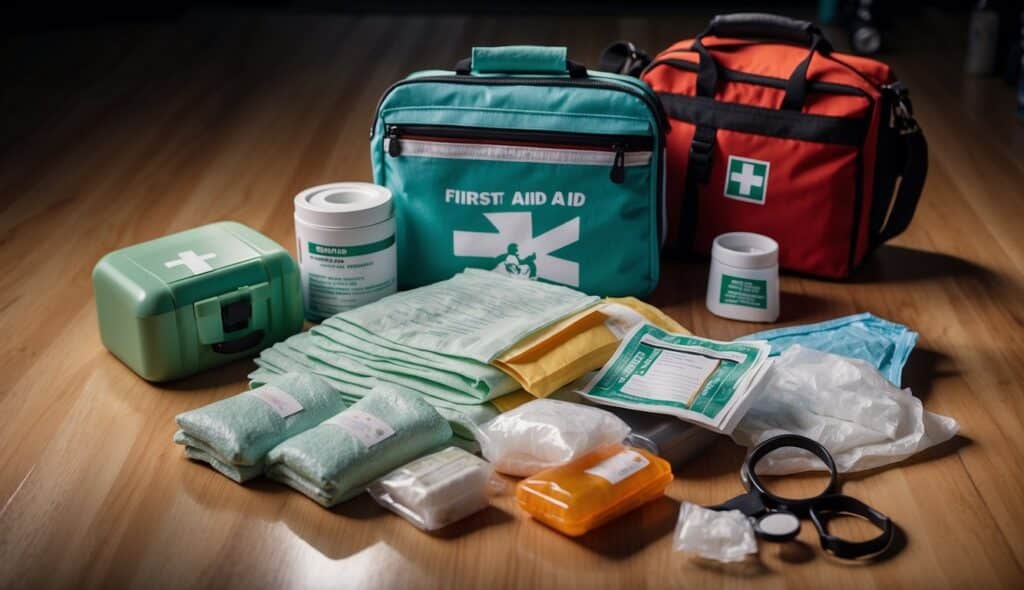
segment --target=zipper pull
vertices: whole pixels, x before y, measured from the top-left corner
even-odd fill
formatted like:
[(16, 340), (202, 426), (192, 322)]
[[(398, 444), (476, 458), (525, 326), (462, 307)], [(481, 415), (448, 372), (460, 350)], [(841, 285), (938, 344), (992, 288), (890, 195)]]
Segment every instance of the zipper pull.
[(387, 133), (388, 146), (387, 150), (389, 155), (393, 157), (398, 157), (401, 153), (401, 145), (399, 139), (399, 131), (397, 126), (389, 126)]
[(622, 144), (613, 146), (615, 150), (615, 155), (610, 173), (610, 178), (613, 183), (620, 184), (624, 183), (625, 169), (625, 148)]

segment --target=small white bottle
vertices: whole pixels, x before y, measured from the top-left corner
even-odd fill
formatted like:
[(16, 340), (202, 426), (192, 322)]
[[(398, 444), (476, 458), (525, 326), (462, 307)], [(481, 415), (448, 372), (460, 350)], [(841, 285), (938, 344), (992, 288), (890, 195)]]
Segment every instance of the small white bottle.
[(777, 320), (780, 310), (778, 276), (778, 245), (775, 240), (759, 234), (744, 232), (733, 232), (720, 235), (713, 240), (706, 304), (709, 311), (721, 317), (756, 322), (773, 322)]

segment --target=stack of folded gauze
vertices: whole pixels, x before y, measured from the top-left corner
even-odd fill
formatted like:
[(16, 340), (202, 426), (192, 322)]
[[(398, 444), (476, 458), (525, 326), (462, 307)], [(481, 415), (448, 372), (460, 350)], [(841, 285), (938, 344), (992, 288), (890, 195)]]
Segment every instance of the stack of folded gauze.
[(205, 462), (229, 478), (239, 483), (261, 475), (264, 470), (264, 458), (269, 451), (283, 441), (313, 427), (344, 409), (347, 405), (338, 392), (320, 378), (309, 374), (286, 373), (272, 377), (266, 385), (179, 415), (175, 418), (180, 429), (174, 436), (174, 441), (185, 446), (186, 457)]
[(267, 475), (298, 490), (323, 506), (329, 507), (358, 495), (375, 479), (418, 457), (436, 449), (451, 438), (452, 431), (447, 421), (419, 395), (378, 386), (349, 408), (319, 425), (280, 444), (267, 454)]
[[(418, 393), (443, 412), (459, 427), (469, 424), (478, 425), (498, 415), (504, 398), (520, 390), (520, 383), (490, 362), (522, 339), (598, 303), (597, 298), (562, 286), (516, 278), (477, 269), (468, 269), (447, 280), (385, 297), (378, 301), (337, 314), (310, 330), (264, 350), (255, 361), (259, 368), (249, 376), (257, 384), (274, 374), (289, 371), (311, 372), (324, 378), (351, 400), (363, 397), (378, 383)], [(470, 431), (460, 427), (459, 434), (470, 437)]]

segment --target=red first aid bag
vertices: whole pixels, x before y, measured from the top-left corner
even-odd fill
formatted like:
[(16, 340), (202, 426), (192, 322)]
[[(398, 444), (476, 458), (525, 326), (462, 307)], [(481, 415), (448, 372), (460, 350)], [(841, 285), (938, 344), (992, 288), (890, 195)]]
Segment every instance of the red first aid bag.
[[(834, 52), (820, 30), (811, 23), (768, 14), (734, 14), (715, 17), (701, 36), (676, 43), (653, 58), (640, 76), (658, 95), (671, 122), (667, 140), (667, 200), (668, 248), (680, 252), (708, 252), (715, 236), (736, 230), (765, 234), (780, 243), (780, 265), (786, 269), (829, 278), (847, 278), (874, 248), (905, 230), (914, 213), (927, 171), (927, 145), (913, 117), (907, 94), (887, 65), (873, 59)], [(626, 43), (614, 44), (602, 58), (602, 68), (612, 62), (619, 71), (637, 71), (637, 51)]]

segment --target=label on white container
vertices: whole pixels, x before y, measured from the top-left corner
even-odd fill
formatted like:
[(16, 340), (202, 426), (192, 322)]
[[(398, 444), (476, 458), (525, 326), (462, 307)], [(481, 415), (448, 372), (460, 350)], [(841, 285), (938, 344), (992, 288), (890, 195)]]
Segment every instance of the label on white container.
[(303, 410), (302, 405), (293, 397), (286, 392), (278, 388), (271, 385), (266, 385), (250, 391), (249, 390), (248, 394), (264, 402), (283, 418), (286, 418)]
[(329, 419), (323, 423), (341, 428), (360, 441), (365, 447), (369, 448), (394, 435), (395, 431), (392, 427), (380, 419), (368, 413), (357, 410), (349, 409)]
[(761, 309), (767, 309), (768, 303), (768, 289), (766, 280), (748, 278), (729, 275), (722, 273), (719, 299), (720, 303), (743, 306)]
[(625, 450), (587, 469), (585, 473), (604, 479), (613, 485), (617, 484), (638, 472), (650, 464), (649, 460), (641, 454), (631, 450)]
[(397, 287), (396, 275), (397, 265), (395, 238), (392, 234), (389, 238), (366, 244), (341, 246), (323, 244), (300, 240), (302, 279), (305, 308), (312, 315), (327, 317), (377, 300), (396, 291)]

